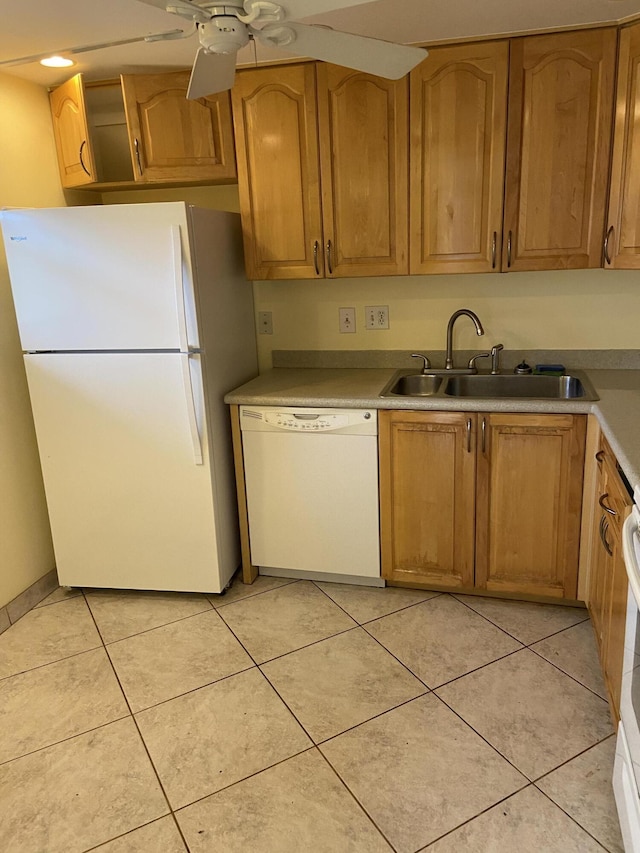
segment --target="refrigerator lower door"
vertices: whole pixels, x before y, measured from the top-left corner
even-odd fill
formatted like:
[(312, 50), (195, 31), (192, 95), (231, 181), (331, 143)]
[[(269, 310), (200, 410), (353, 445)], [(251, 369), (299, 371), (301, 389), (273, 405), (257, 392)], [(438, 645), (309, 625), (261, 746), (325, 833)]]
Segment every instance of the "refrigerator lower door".
[(235, 503), (235, 496), (215, 492), (211, 456), (204, 421), (204, 406), (198, 356), (191, 360), (191, 389), (185, 375), (185, 357), (176, 353), (27, 354), (25, 361), (52, 529), (60, 585), (140, 589), (221, 592), (239, 563), (239, 547), (220, 548), (216, 518), (216, 503), (222, 499)]

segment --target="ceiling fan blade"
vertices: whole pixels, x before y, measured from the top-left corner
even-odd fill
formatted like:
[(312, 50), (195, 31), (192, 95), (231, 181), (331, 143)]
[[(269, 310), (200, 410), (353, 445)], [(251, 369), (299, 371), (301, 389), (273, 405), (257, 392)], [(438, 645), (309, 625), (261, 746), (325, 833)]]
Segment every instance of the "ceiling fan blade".
[(187, 99), (197, 99), (212, 94), (228, 90), (232, 88), (235, 79), (236, 61), (236, 53), (224, 54), (215, 54), (207, 52), (204, 48), (200, 48), (197, 52), (190, 79), (187, 95)]
[(211, 19), (211, 14), (201, 7), (201, 5), (190, 0), (138, 0), (138, 2), (158, 8), (162, 10), (176, 14), (187, 19), (197, 21), (202, 24)]
[[(428, 56), (428, 52), (423, 49), (350, 34), (324, 27), (305, 25), (288, 21), (282, 25), (268, 25), (254, 33), (261, 41), (265, 41), (281, 49), (368, 73), (388, 79), (400, 79)], [(296, 38), (287, 43), (286, 36), (291, 31)]]

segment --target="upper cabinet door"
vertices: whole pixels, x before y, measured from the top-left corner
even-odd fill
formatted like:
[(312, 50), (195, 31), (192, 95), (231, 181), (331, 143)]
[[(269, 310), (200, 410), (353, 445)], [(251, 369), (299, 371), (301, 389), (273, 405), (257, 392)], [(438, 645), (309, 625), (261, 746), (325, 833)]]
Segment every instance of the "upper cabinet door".
[(96, 181), (96, 170), (90, 141), (86, 111), (82, 75), (79, 74), (51, 92), (50, 99), (54, 133), (62, 186), (66, 188), (85, 185)]
[(324, 273), (323, 257), (317, 124), (315, 90), (315, 64), (308, 63), (238, 72), (232, 92), (240, 204), (243, 226), (247, 276), (251, 279), (299, 279), (316, 278)]
[(615, 27), (514, 39), (511, 44), (507, 162), (503, 254), (503, 271), (597, 267), (601, 266), (610, 146), (617, 33)]
[(128, 75), (121, 78), (135, 180), (144, 182), (163, 181), (233, 181), (236, 175), (230, 101), (227, 91), (196, 100), (186, 100), (190, 71), (153, 75)]
[(325, 267), (326, 277), (381, 275), (408, 274), (407, 159), (408, 89), (407, 80), (390, 81), (334, 65), (317, 63), (318, 118), (319, 122)]
[(507, 76), (509, 47), (507, 40), (430, 49), (428, 58), (411, 72), (410, 215), (410, 270), (412, 274), (430, 273), (489, 272), (500, 268), (500, 253), (506, 124)]
[(609, 212), (604, 258), (605, 268), (629, 269), (640, 269), (640, 43), (640, 24), (621, 30), (619, 57), (616, 118), (615, 125)]

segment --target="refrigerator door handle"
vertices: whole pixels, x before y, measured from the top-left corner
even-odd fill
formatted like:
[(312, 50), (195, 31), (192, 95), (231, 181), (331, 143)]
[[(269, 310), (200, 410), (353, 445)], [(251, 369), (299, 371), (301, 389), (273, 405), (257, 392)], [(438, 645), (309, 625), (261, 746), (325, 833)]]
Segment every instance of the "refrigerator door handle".
[(187, 414), (193, 450), (194, 464), (199, 465), (203, 464), (202, 444), (197, 422), (195, 397), (194, 394), (188, 353), (180, 353), (184, 389), (185, 393)]
[(185, 353), (189, 351), (184, 288), (182, 265), (182, 256), (180, 232), (180, 227), (177, 225), (170, 225), (170, 232), (172, 245), (173, 271), (175, 290), (179, 343), (180, 352)]

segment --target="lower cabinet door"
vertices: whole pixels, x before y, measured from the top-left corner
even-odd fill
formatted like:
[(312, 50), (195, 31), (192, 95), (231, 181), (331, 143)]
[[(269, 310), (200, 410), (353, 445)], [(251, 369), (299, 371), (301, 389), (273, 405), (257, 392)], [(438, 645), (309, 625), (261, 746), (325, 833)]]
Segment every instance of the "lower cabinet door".
[(476, 559), (475, 586), (489, 591), (573, 599), (577, 597), (577, 581), (586, 423), (586, 416), (490, 413), (478, 415), (479, 427), (476, 509)]
[(462, 412), (434, 412), (382, 411), (379, 417), (382, 573), (386, 579), (398, 584), (451, 588), (472, 587), (474, 580), (474, 537), (476, 441), (476, 415)]

